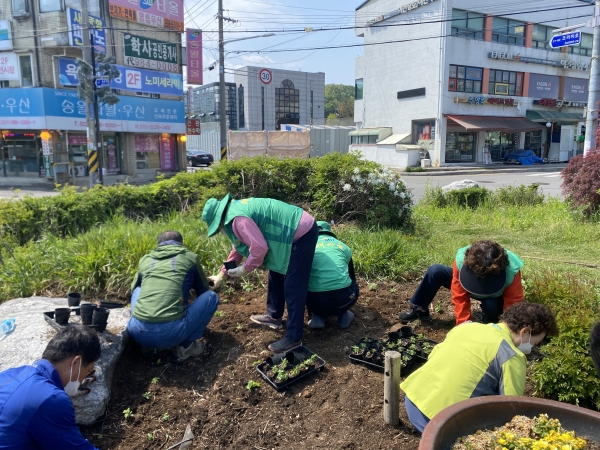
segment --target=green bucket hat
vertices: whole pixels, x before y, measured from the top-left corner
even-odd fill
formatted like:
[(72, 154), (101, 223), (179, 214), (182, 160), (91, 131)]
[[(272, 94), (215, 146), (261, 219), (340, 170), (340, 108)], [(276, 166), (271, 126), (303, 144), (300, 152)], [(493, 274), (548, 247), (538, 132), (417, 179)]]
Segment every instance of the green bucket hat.
[(227, 194), (221, 201), (214, 198), (210, 198), (205, 205), (202, 212), (202, 220), (208, 225), (208, 237), (211, 237), (218, 233), (220, 224), (227, 207), (232, 198), (231, 194)]
[(332, 231), (330, 226), (328, 222), (322, 221), (317, 221), (316, 223), (319, 229), (319, 234), (326, 234), (331, 236), (335, 238), (337, 238), (335, 234)]

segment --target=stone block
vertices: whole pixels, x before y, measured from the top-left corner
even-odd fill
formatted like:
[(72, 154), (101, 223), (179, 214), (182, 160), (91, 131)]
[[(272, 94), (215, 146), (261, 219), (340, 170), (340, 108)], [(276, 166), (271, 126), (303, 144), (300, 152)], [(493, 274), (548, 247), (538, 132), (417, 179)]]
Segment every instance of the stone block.
[(474, 187), (479, 187), (479, 185), (476, 181), (465, 179), (466, 180), (462, 180), (456, 181), (448, 185), (442, 187), (442, 192), (447, 192), (455, 190), (464, 189)]
[[(11, 300), (0, 305), (0, 321), (11, 317), (16, 319), (16, 329), (0, 341), (0, 371), (15, 367), (31, 364), (40, 359), (44, 350), (48, 343), (56, 333), (55, 329), (44, 319), (43, 313), (59, 307), (67, 307), (67, 298), (30, 297)], [(75, 416), (77, 423), (84, 425), (92, 424), (103, 415), (110, 396), (110, 389), (114, 370), (127, 342), (128, 336), (126, 326), (130, 316), (129, 308), (110, 309), (107, 331), (99, 334), (102, 350), (101, 358), (95, 364), (97, 381), (89, 385), (91, 390), (90, 394), (73, 398), (73, 403), (75, 407)], [(80, 317), (73, 313), (70, 319), (70, 323), (80, 323)]]

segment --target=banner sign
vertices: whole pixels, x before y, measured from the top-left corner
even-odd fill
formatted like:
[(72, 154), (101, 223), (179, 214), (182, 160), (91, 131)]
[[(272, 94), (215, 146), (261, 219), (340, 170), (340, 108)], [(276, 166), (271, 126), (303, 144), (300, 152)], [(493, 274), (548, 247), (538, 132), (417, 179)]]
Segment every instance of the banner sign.
[(539, 58), (525, 57), (520, 55), (520, 53), (516, 53), (500, 51), (488, 52), (488, 58), (493, 59), (521, 62), (534, 64), (547, 65), (557, 67), (562, 67), (565, 69), (573, 69), (577, 70), (588, 71), (590, 67), (590, 62), (577, 62), (565, 59), (558, 61)]
[(7, 20), (0, 20), (0, 50), (12, 50), (13, 48), (12, 35), (11, 22)]
[(178, 51), (177, 44), (165, 42), (141, 36), (125, 33), (123, 37), (124, 47), (124, 65), (175, 73), (179, 73), (178, 62)]
[[(13, 129), (54, 129), (72, 131), (85, 131), (87, 127), (85, 112), (85, 101), (78, 98), (77, 91), (46, 88), (14, 88), (12, 89), (0, 89), (0, 128)], [(113, 106), (99, 105), (100, 127), (101, 131), (111, 131), (143, 133), (162, 133), (185, 134), (185, 114), (183, 101), (152, 99), (129, 96), (119, 96), (120, 102)]]
[(532, 104), (549, 107), (555, 107), (559, 108), (566, 107), (574, 107), (583, 108), (587, 107), (587, 102), (579, 102), (568, 100), (560, 100), (547, 98), (543, 98), (538, 100), (534, 100)]
[(103, 19), (90, 15), (88, 17), (89, 26), (83, 26), (83, 20), (81, 11), (68, 7), (67, 10), (69, 45), (77, 47), (83, 47), (83, 32), (92, 28), (94, 37), (94, 48), (96, 52), (107, 54), (106, 46), (105, 23)]
[(186, 135), (201, 135), (201, 120), (199, 119), (186, 119)]
[(150, 152), (159, 152), (159, 135), (155, 134), (139, 134), (134, 136), (134, 148), (136, 152), (141, 152), (145, 153)]
[[(183, 96), (183, 80), (181, 74), (175, 74), (143, 69), (135, 69), (119, 65), (114, 65), (120, 72), (120, 76), (112, 80), (110, 88), (137, 92)], [(78, 65), (75, 59), (69, 58), (58, 58), (59, 74), (59, 81), (62, 86), (77, 86), (79, 82), (77, 74)]]
[(514, 107), (518, 105), (518, 101), (513, 98), (484, 97), (461, 97), (459, 98), (454, 98), (454, 103), (466, 103), (472, 105), (496, 105)]
[(203, 85), (202, 53), (202, 30), (186, 29), (186, 42), (187, 64), (187, 84)]
[(529, 96), (536, 98), (557, 98), (559, 93), (559, 88), (560, 78), (557, 76), (538, 74), (530, 73), (529, 88)]
[(168, 171), (175, 171), (175, 148), (173, 136), (167, 135), (169, 136), (161, 136), (160, 141), (160, 150), (161, 170)]
[(564, 93), (564, 97), (566, 100), (570, 100), (578, 102), (587, 102), (589, 93), (588, 84), (588, 80), (579, 78), (566, 77), (565, 80)]
[(160, 28), (183, 32), (184, 28), (183, 0), (109, 0), (109, 13), (111, 16)]
[(0, 80), (14, 80), (12, 81), (20, 80), (20, 74), (19, 61), (18, 57), (15, 53), (11, 52), (0, 52)]

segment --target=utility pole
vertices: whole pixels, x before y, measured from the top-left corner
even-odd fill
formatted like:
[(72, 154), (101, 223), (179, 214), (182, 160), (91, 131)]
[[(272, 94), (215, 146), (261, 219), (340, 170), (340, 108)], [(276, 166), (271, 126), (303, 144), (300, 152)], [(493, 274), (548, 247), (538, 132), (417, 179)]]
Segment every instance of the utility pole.
[(224, 19), (223, 14), (223, 0), (218, 0), (218, 10), (219, 52), (219, 106), (220, 128), (220, 142), (221, 160), (227, 159), (227, 126), (226, 103), (224, 58), (224, 40), (223, 23)]
[[(96, 110), (94, 107), (95, 92), (93, 93), (87, 88), (85, 94), (86, 112), (87, 134), (88, 168), (89, 174), (90, 188), (94, 186), (95, 178), (95, 174), (98, 170), (97, 138), (96, 133)], [(92, 57), (89, 30), (89, 21), (88, 0), (82, 0), (82, 30), (83, 46), (82, 50), (83, 56), (83, 60), (92, 66)], [(95, 78), (90, 81), (95, 87)], [(93, 72), (95, 75), (95, 66)]]
[(594, 28), (592, 53), (590, 70), (589, 89), (587, 109), (586, 128), (584, 146), (584, 156), (587, 156), (590, 150), (596, 148), (596, 134), (598, 126), (598, 104), (600, 101), (600, 60), (600, 0), (595, 0), (595, 9), (593, 22)]
[(90, 30), (91, 52), (91, 59), (93, 78), (93, 82), (92, 86), (93, 92), (93, 107), (95, 120), (94, 121), (94, 133), (96, 137), (97, 146), (96, 147), (96, 152), (98, 164), (98, 175), (99, 183), (103, 185), (103, 163), (102, 165), (103, 157), (103, 146), (101, 140), (99, 114), (96, 79), (97, 77), (96, 67), (94, 33)]

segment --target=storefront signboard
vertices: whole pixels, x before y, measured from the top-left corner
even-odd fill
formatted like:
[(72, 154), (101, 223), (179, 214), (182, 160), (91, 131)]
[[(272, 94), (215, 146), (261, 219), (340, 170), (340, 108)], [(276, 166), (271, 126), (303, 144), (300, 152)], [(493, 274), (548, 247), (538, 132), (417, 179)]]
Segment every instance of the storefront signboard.
[(186, 44), (187, 66), (187, 84), (203, 85), (202, 47), (202, 31), (188, 28), (186, 31)]
[(533, 103), (535, 105), (560, 108), (565, 107), (575, 107), (582, 108), (587, 107), (587, 102), (579, 102), (567, 100), (560, 100), (547, 98), (543, 98), (538, 100), (534, 100)]
[(496, 105), (514, 107), (518, 105), (518, 100), (511, 98), (484, 97), (483, 97), (468, 97), (454, 98), (454, 103), (467, 103), (473, 105)]
[(529, 88), (529, 97), (540, 98), (557, 98), (559, 94), (559, 90), (560, 78), (557, 76), (530, 73)]
[(125, 65), (155, 70), (178, 73), (179, 69), (178, 64), (178, 47), (176, 43), (171, 43), (136, 35), (126, 33), (123, 35), (124, 49), (124, 61)]
[(100, 53), (106, 54), (106, 44), (105, 23), (103, 19), (90, 15), (88, 17), (89, 26), (84, 26), (81, 11), (68, 7), (67, 10), (68, 30), (69, 42), (69, 46), (83, 47), (83, 32), (89, 29), (93, 29), (94, 43), (94, 50)]
[(587, 102), (589, 93), (588, 86), (588, 80), (579, 78), (565, 77), (564, 98), (568, 100), (583, 102)]
[(590, 67), (590, 61), (580, 62), (564, 59), (559, 61), (540, 58), (534, 58), (522, 56), (518, 53), (499, 51), (493, 51), (488, 53), (488, 59), (504, 60), (534, 64), (547, 65), (557, 67), (562, 67), (566, 69), (573, 69), (577, 70), (588, 71)]
[(134, 146), (136, 152), (159, 152), (159, 136), (156, 134), (138, 134), (134, 136)]
[[(116, 89), (138, 92), (160, 94), (165, 94), (183, 96), (183, 79), (181, 74), (169, 73), (143, 69), (135, 69), (119, 65), (114, 65), (120, 72), (120, 76), (112, 80), (110, 87)], [(79, 82), (77, 72), (78, 65), (75, 59), (69, 58), (58, 58), (60, 84), (64, 86), (77, 86)]]
[(161, 170), (168, 171), (175, 171), (175, 148), (173, 136), (161, 136), (160, 141), (160, 150)]
[(184, 27), (183, 0), (109, 0), (109, 13), (111, 16), (156, 27), (182, 32)]
[(52, 141), (49, 139), (42, 139), (41, 143), (42, 145), (42, 152), (43, 156), (50, 156), (53, 154)]
[(377, 17), (367, 22), (368, 27), (369, 26), (387, 19), (393, 17), (409, 12), (420, 7), (428, 4), (433, 2), (435, 0), (416, 0), (408, 3), (404, 5), (399, 8)]
[(18, 57), (15, 53), (11, 52), (0, 52), (0, 80), (11, 80), (16, 81), (20, 79), (19, 61)]
[(199, 119), (186, 119), (186, 135), (201, 135), (201, 120)]
[(0, 51), (7, 50), (12, 50), (13, 48), (12, 33), (11, 22), (7, 20), (0, 20)]
[[(76, 91), (62, 90), (47, 88), (16, 88), (12, 89), (0, 89), (0, 129), (49, 129), (75, 131), (85, 131), (87, 127), (85, 115), (85, 102), (79, 99)], [(100, 105), (100, 131), (116, 131), (140, 133), (162, 133), (185, 134), (185, 119), (184, 102), (178, 101), (152, 99), (129, 96), (119, 96), (120, 102), (114, 106)]]
[(70, 133), (68, 136), (67, 141), (69, 146), (87, 146), (87, 136), (83, 134), (74, 134)]

